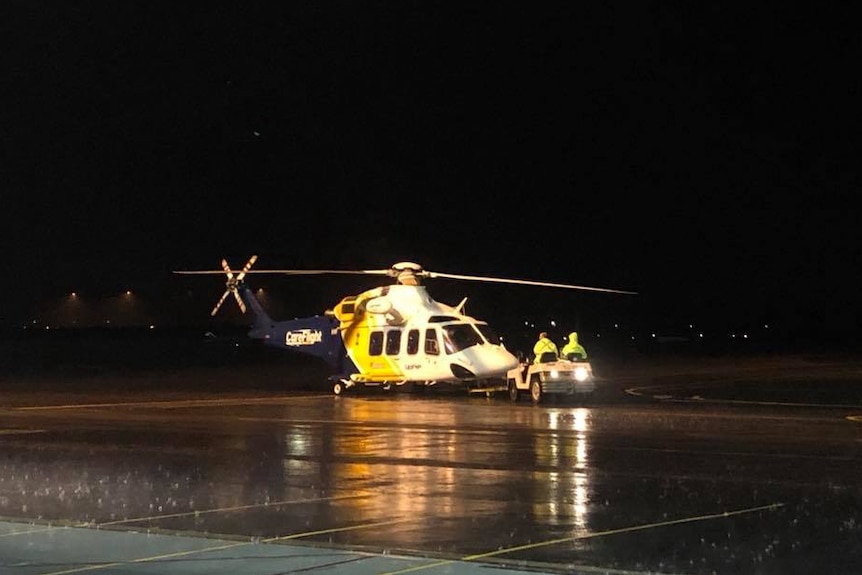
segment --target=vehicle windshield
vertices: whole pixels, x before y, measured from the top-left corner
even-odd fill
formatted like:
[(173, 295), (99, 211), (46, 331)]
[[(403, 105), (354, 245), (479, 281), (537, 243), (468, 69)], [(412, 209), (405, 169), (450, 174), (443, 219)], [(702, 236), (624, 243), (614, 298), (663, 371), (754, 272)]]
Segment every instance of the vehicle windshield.
[(455, 353), (476, 345), (484, 344), (481, 334), (471, 324), (465, 323), (457, 323), (444, 326), (443, 331), (444, 347), (447, 354)]

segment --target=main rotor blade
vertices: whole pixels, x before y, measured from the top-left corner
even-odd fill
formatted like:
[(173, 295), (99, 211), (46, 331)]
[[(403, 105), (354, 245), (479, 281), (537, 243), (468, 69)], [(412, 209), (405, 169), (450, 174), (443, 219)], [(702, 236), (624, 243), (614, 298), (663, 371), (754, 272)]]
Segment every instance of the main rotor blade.
[(302, 270), (276, 269), (270, 269), (268, 270), (249, 270), (245, 273), (252, 274), (272, 274), (295, 275), (313, 275), (330, 274), (375, 275), (390, 275), (391, 271), (387, 269), (385, 270), (336, 270), (332, 269)]
[[(383, 270), (300, 270), (273, 269), (269, 270), (246, 270), (244, 274), (272, 274), (297, 275), (343, 274), (364, 275), (392, 275), (392, 271), (387, 269)], [(223, 275), (227, 272), (223, 270), (176, 270), (172, 273), (183, 275)]]
[(636, 295), (637, 292), (604, 288), (546, 282), (527, 280), (463, 275), (442, 273), (426, 271), (425, 274), (431, 278), (443, 278), (476, 281), (482, 281), (496, 283), (504, 283), (570, 289), (623, 294)]

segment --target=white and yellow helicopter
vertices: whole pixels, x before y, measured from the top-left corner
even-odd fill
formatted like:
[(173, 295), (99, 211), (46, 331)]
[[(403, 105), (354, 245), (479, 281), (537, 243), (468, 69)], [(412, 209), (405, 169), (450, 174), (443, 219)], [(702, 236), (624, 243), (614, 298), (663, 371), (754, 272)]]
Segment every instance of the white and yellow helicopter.
[[(426, 277), (528, 285), (625, 294), (635, 294), (628, 291), (525, 280), (451, 274), (428, 271), (414, 262), (400, 262), (387, 269), (370, 270), (298, 269), (251, 270), (257, 259), (255, 254), (237, 274), (222, 260), (222, 270), (186, 270), (173, 272), (177, 274), (227, 274), (226, 290), (211, 312), (214, 316), (227, 298), (232, 294), (244, 314), (250, 308), (255, 321), (247, 335), (272, 347), (307, 353), (324, 359), (332, 370), (332, 391), (338, 396), (354, 386), (428, 386), (445, 383), (470, 387), (488, 381), (504, 379), (507, 372), (519, 365), (519, 360), (503, 346), (499, 337), (486, 322), (464, 314), (465, 299), (455, 306), (434, 301), (420, 281)], [(319, 274), (357, 274), (385, 276), (396, 279), (394, 284), (377, 287), (343, 299), (322, 315), (283, 321), (272, 320), (244, 281), (248, 274), (312, 275)]]

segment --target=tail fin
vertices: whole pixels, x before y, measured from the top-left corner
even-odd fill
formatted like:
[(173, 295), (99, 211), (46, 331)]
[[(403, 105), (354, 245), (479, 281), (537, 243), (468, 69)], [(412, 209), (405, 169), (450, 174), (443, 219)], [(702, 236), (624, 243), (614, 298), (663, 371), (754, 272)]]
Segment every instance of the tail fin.
[(260, 303), (248, 287), (241, 285), (237, 288), (241, 300), (244, 301), (251, 310), (254, 318), (254, 324), (249, 332), (249, 336), (256, 339), (265, 339), (272, 331), (276, 324), (265, 311)]

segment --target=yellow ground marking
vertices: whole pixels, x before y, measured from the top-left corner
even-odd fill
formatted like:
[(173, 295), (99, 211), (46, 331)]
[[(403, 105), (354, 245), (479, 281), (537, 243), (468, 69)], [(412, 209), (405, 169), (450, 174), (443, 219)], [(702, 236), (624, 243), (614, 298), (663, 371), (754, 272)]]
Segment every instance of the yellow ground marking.
[(90, 522), (84, 522), (41, 527), (16, 531), (0, 534), (0, 538), (38, 533), (67, 528), (97, 528), (109, 526), (182, 517), (195, 516), (216, 513), (227, 513), (244, 510), (271, 507), (326, 501), (334, 501), (367, 497), (366, 493), (355, 494), (327, 497), (322, 497), (297, 500), (285, 500), (255, 504), (198, 510), (187, 512), (130, 518), (120, 520), (96, 523)]
[(106, 522), (100, 522), (95, 526), (106, 526), (149, 521), (156, 521), (164, 519), (193, 516), (197, 516), (215, 513), (228, 513), (238, 511), (268, 507), (273, 507), (306, 503), (326, 501), (334, 501), (367, 497), (368, 495), (364, 493), (354, 494), (337, 496), (312, 498), (300, 500), (283, 500), (279, 501), (228, 507), (199, 510), (178, 513), (131, 518)]
[(685, 518), (627, 527), (580, 535), (549, 540), (511, 547), (503, 548), (484, 553), (464, 556), (459, 559), (445, 560), (407, 568), (401, 570), (384, 573), (378, 575), (396, 575), (429, 569), (461, 561), (470, 562), (519, 551), (555, 545), (562, 543), (639, 531), (669, 526), (723, 518), (767, 510), (772, 510), (782, 507), (785, 503), (773, 503), (773, 504), (713, 514), (689, 517)]
[(0, 533), (0, 538), (10, 537), (15, 536), (32, 534), (53, 531), (67, 527), (63, 525), (64, 526), (43, 526), (36, 528), (32, 528), (23, 530), (13, 531), (1, 534)]
[(314, 503), (322, 501), (338, 501), (344, 499), (356, 499), (367, 496), (367, 494), (357, 494), (355, 495), (337, 495), (333, 497), (315, 497), (311, 499), (286, 499), (282, 501), (273, 501), (248, 505), (238, 505), (231, 507), (220, 507), (213, 509), (203, 509), (195, 511), (188, 511), (181, 513), (170, 513), (163, 515), (152, 515), (145, 517), (132, 517), (128, 519), (119, 519), (115, 521), (106, 521), (98, 523), (87, 522), (45, 526), (32, 529), (25, 529), (0, 534), (0, 538), (21, 535), (28, 535), (72, 527), (81, 528), (93, 528), (106, 527), (112, 525), (122, 525), (126, 523), (137, 523), (147, 521), (158, 521), (162, 519), (175, 519), (179, 517), (196, 517), (210, 513), (231, 513), (235, 511), (244, 511), (248, 509), (258, 509), (264, 507), (277, 507), (283, 505), (296, 505), (302, 503)]
[(847, 416), (847, 419), (854, 422), (861, 423), (862, 423), (862, 415), (850, 415), (852, 416)]
[(397, 519), (322, 530), (305, 532), (262, 539), (257, 542), (253, 541), (229, 543), (215, 546), (160, 555), (144, 557), (122, 561), (89, 565), (66, 570), (47, 572), (39, 575), (65, 575), (128, 565), (159, 561), (198, 554), (235, 548), (279, 541), (340, 532), (372, 528), (406, 522), (414, 519), (402, 518)]
[(176, 408), (220, 406), (267, 404), (281, 404), (295, 400), (325, 397), (320, 395), (312, 396), (289, 396), (254, 398), (201, 399), (160, 401), (151, 401), (79, 404), (66, 404), (39, 406), (26, 406), (12, 408), (18, 411), (40, 411), (100, 408), (133, 407), (150, 407), (170, 409)]

